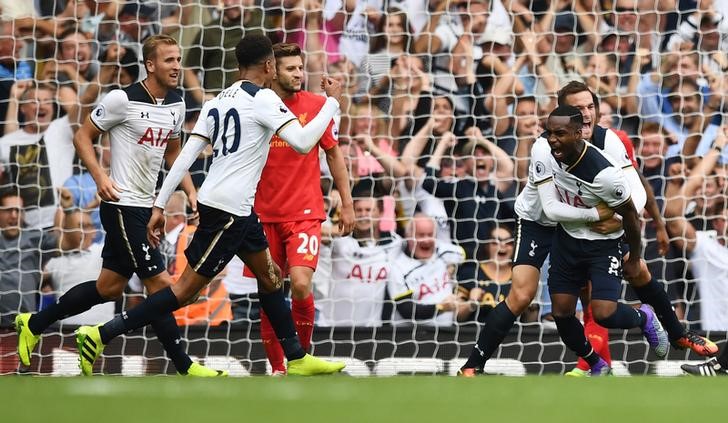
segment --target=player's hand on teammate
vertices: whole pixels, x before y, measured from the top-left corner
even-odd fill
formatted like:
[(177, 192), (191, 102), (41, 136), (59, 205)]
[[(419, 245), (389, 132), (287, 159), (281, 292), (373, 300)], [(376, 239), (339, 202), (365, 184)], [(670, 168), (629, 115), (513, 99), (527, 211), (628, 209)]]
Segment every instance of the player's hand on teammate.
[(640, 275), (641, 269), (641, 265), (639, 256), (635, 256), (633, 259), (630, 255), (630, 258), (623, 262), (623, 275), (624, 279), (631, 280), (635, 278)]
[(328, 97), (332, 97), (335, 99), (341, 104), (341, 97), (343, 92), (343, 88), (340, 82), (333, 78), (325, 74), (321, 81), (321, 87), (325, 92)]
[(622, 229), (622, 221), (616, 217), (612, 216), (611, 218), (597, 222), (590, 223), (591, 230), (598, 233), (606, 235), (617, 231)]
[(156, 206), (152, 208), (152, 214), (149, 221), (147, 225), (147, 238), (150, 244), (154, 248), (158, 248), (160, 241), (161, 235), (163, 231), (165, 223), (164, 210)]
[(614, 211), (605, 203), (604, 202), (600, 202), (594, 207), (597, 209), (599, 216), (599, 220), (602, 221), (608, 219), (609, 219), (614, 215)]
[(97, 186), (97, 191), (99, 196), (103, 201), (112, 202), (116, 202), (120, 200), (120, 194), (121, 189), (111, 178), (106, 175), (102, 175), (99, 181), (96, 182)]

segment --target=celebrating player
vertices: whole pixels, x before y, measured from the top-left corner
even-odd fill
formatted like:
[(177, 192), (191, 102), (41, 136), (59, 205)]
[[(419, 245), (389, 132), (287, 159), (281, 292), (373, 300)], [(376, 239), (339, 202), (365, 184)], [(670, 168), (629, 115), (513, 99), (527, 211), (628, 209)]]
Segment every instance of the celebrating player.
[[(641, 234), (639, 216), (631, 197), (631, 189), (623, 172), (600, 151), (582, 139), (583, 118), (580, 110), (571, 106), (560, 106), (549, 115), (546, 128), (552, 157), (551, 161), (552, 177), (561, 201), (574, 206), (589, 207), (603, 202), (622, 216), (624, 230), (603, 234), (591, 231), (589, 225), (582, 222), (560, 223), (557, 227), (552, 247), (548, 282), (554, 317), (560, 337), (567, 346), (590, 365), (593, 376), (612, 372), (606, 362), (594, 351), (584, 335), (584, 328), (574, 314), (581, 287), (590, 279), (592, 283), (591, 300), (593, 316), (596, 322), (605, 327), (626, 329), (640, 327), (649, 343), (659, 355), (667, 349), (668, 337), (651, 308), (644, 303), (638, 310), (618, 301), (621, 289), (622, 267), (627, 278), (633, 278), (641, 272)], [(632, 254), (623, 262), (622, 258), (621, 239), (623, 234)]]
[[(56, 321), (84, 312), (94, 306), (120, 297), (131, 276), (135, 273), (141, 278), (149, 292), (153, 293), (170, 286), (171, 282), (158, 249), (147, 242), (146, 224), (150, 217), (158, 174), (163, 160), (172, 166), (180, 152), (180, 135), (186, 108), (181, 97), (172, 90), (177, 87), (181, 60), (180, 49), (176, 41), (168, 36), (153, 36), (146, 40), (143, 47), (143, 58), (147, 73), (147, 78), (126, 88), (111, 91), (93, 111), (76, 135), (74, 142), (77, 152), (94, 179), (101, 199), (100, 214), (106, 237), (102, 253), (103, 261), (102, 270), (97, 281), (90, 281), (77, 285), (60, 297), (57, 303), (33, 315), (28, 313), (17, 315), (15, 324), (18, 335), (18, 351), (22, 365), (29, 366), (31, 354), (43, 331)], [(183, 349), (178, 328), (171, 312), (159, 314), (149, 321), (179, 373), (194, 376), (226, 376), (227, 372), (215, 371), (193, 362)], [(107, 175), (98, 162), (92, 140), (109, 131), (111, 146), (111, 174)], [(196, 193), (189, 175), (184, 174), (183, 186), (194, 210)], [(79, 344), (80, 353), (87, 358), (89, 353)], [(92, 367), (82, 369), (84, 374), (91, 375)]]
[[(549, 253), (556, 222), (602, 222), (611, 218), (612, 212), (602, 205), (592, 208), (575, 208), (558, 201), (548, 167), (550, 150), (544, 137), (539, 137), (533, 144), (527, 185), (517, 198), (515, 210), (519, 218), (518, 236), (513, 271), (513, 283), (507, 298), (491, 312), (473, 350), (459, 374), (463, 376), (473, 376), (481, 372), (484, 365), (501, 343), (517, 318), (530, 304), (537, 291), (541, 267)], [(594, 94), (583, 83), (571, 82), (559, 91), (559, 104), (571, 105), (579, 109), (583, 116), (582, 136), (604, 151), (611, 159), (619, 162), (626, 173), (636, 207), (640, 211), (645, 205), (653, 218), (660, 215), (640, 181), (639, 175), (630, 163), (629, 156), (620, 139), (613, 131), (597, 126), (597, 113)], [(672, 344), (680, 348), (689, 348), (700, 355), (712, 355), (718, 350), (715, 344), (691, 331), (687, 331), (679, 324), (665, 292), (650, 274), (645, 265), (641, 261), (641, 271), (634, 279), (635, 290), (643, 302), (653, 306), (659, 319), (666, 319), (664, 323)], [(598, 327), (590, 324), (588, 328)]]
[(197, 156), (210, 143), (213, 149), (213, 161), (208, 175), (199, 192), (200, 223), (185, 254), (189, 262), (177, 283), (150, 296), (139, 305), (101, 326), (81, 326), (77, 332), (78, 343), (82, 346), (80, 361), (84, 372), (88, 372), (106, 344), (116, 336), (139, 327), (194, 300), (199, 291), (211, 281), (236, 254), (257, 278), (260, 304), (270, 320), (288, 361), (288, 373), (299, 375), (329, 374), (343, 370), (344, 363), (331, 363), (306, 354), (301, 346), (283, 293), (280, 269), (272, 260), (262, 226), (253, 208), (256, 189), (267, 157), (272, 135), (277, 134), (300, 153), (308, 153), (316, 144), (339, 108), (340, 84), (328, 77), (323, 80), (324, 89), (329, 96), (315, 118), (303, 128), (274, 91), (262, 87), (269, 86), (276, 74), (276, 62), (270, 40), (261, 34), (245, 36), (237, 45), (236, 52), (241, 78), (204, 105), (190, 137), (164, 183), (156, 200), (147, 228), (147, 236), (151, 244), (157, 245), (164, 222), (163, 209), (169, 197)]
[[(258, 186), (254, 208), (261, 221), (270, 246), (271, 258), (291, 280), (291, 311), (298, 336), (304, 350), (309, 351), (315, 311), (312, 290), (312, 277), (317, 265), (321, 234), (321, 222), (326, 218), (320, 180), (319, 148), (314, 148), (305, 155), (300, 154), (275, 134), (271, 141), (270, 152)], [(271, 87), (303, 126), (315, 117), (325, 102), (325, 97), (302, 90), (304, 71), (301, 49), (298, 45), (281, 43), (273, 46), (277, 71)], [(354, 222), (354, 213), (348, 174), (342, 153), (338, 146), (336, 127), (332, 121), (323, 134), (318, 144), (324, 149), (334, 182), (342, 197), (339, 229), (344, 236), (351, 232)], [(274, 374), (285, 374), (284, 355), (266, 314), (261, 312), (261, 337)], [(254, 277), (249, 269), (245, 268), (245, 277)]]

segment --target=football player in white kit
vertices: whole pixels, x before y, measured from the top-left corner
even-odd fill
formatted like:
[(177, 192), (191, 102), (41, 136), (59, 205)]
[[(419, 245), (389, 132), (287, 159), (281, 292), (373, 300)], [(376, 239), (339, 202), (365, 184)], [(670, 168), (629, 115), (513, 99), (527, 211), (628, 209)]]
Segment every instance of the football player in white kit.
[(238, 255), (258, 279), (260, 305), (268, 316), (288, 360), (288, 375), (330, 374), (342, 370), (345, 363), (332, 363), (307, 355), (301, 346), (283, 292), (280, 270), (272, 260), (262, 226), (252, 208), (257, 186), (269, 151), (271, 138), (275, 133), (301, 153), (306, 153), (313, 148), (339, 109), (340, 83), (325, 77), (321, 84), (329, 97), (315, 118), (303, 128), (274, 91), (268, 88), (276, 74), (276, 64), (270, 40), (261, 34), (247, 35), (237, 44), (236, 52), (241, 78), (204, 105), (190, 137), (168, 175), (155, 202), (147, 233), (150, 243), (157, 245), (164, 222), (163, 209), (169, 197), (197, 156), (210, 143), (214, 149), (213, 162), (198, 195), (200, 223), (185, 253), (189, 263), (177, 283), (148, 297), (146, 301), (99, 327), (79, 327), (89, 357), (81, 356), (82, 366), (90, 368), (108, 341), (121, 334), (139, 327), (194, 300), (199, 291), (221, 271), (234, 255)]
[[(503, 340), (518, 316), (526, 309), (536, 294), (541, 268), (550, 251), (553, 234), (557, 222), (596, 222), (603, 223), (609, 221), (613, 212), (602, 204), (590, 209), (576, 208), (560, 202), (556, 195), (549, 163), (551, 152), (546, 139), (541, 135), (532, 146), (528, 182), (516, 200), (515, 211), (519, 218), (516, 234), (516, 249), (513, 273), (513, 283), (507, 299), (489, 314), (487, 322), (468, 360), (458, 374), (471, 377), (478, 373)], [(573, 82), (566, 85), (559, 93), (560, 104), (571, 104), (578, 108), (584, 117), (583, 135), (625, 171), (635, 206), (640, 213), (648, 199), (636, 170), (632, 167), (622, 142), (614, 132), (596, 125), (595, 97), (584, 84)], [(642, 301), (654, 306), (659, 319), (664, 323), (673, 344), (680, 348), (689, 348), (700, 355), (713, 355), (718, 347), (708, 339), (686, 330), (680, 324), (670, 306), (669, 299), (660, 285), (656, 282), (642, 262), (639, 276), (628, 280), (639, 294)]]
[[(665, 357), (669, 344), (667, 334), (660, 324), (652, 308), (644, 303), (638, 310), (620, 302), (622, 271), (627, 279), (636, 277), (641, 271), (641, 228), (638, 213), (631, 196), (631, 188), (622, 170), (597, 148), (582, 139), (583, 116), (577, 108), (570, 106), (560, 106), (550, 114), (547, 123), (548, 142), (551, 148), (553, 179), (561, 202), (580, 208), (591, 207), (603, 202), (622, 217), (624, 230), (603, 234), (592, 231), (590, 226), (583, 222), (561, 222), (557, 227), (551, 250), (548, 284), (552, 305), (552, 313), (560, 336), (566, 345), (590, 365), (592, 377), (611, 373), (609, 366), (592, 348), (585, 336), (583, 326), (574, 314), (581, 289), (590, 279), (592, 284), (591, 303), (595, 321), (603, 327), (627, 329), (639, 327), (658, 356)], [(629, 258), (623, 261), (622, 244), (621, 240), (624, 235), (631, 252)]]
[[(178, 84), (181, 57), (180, 48), (172, 37), (160, 35), (148, 38), (143, 45), (143, 58), (147, 73), (147, 78), (126, 88), (113, 90), (97, 105), (76, 135), (74, 142), (77, 152), (94, 179), (101, 199), (100, 216), (106, 235), (102, 253), (103, 261), (101, 273), (96, 281), (89, 281), (75, 286), (50, 307), (38, 313), (17, 315), (16, 322), (21, 363), (28, 366), (31, 353), (43, 331), (56, 321), (85, 311), (95, 305), (120, 298), (131, 276), (136, 273), (144, 283), (149, 292), (154, 293), (172, 284), (158, 249), (146, 240), (146, 223), (150, 217), (158, 174), (163, 160), (171, 166), (179, 155), (181, 130), (185, 112), (184, 100), (174, 91)], [(192, 361), (184, 351), (178, 327), (171, 313), (164, 313), (149, 321), (179, 373), (195, 376), (226, 376), (227, 372), (214, 371)], [(109, 176), (99, 163), (93, 143), (97, 136), (109, 132), (111, 147), (111, 171)], [(185, 174), (183, 185), (194, 210), (196, 193), (189, 175)], [(83, 344), (79, 341), (79, 351), (82, 356), (89, 356)], [(91, 375), (91, 367), (81, 368), (84, 375)]]

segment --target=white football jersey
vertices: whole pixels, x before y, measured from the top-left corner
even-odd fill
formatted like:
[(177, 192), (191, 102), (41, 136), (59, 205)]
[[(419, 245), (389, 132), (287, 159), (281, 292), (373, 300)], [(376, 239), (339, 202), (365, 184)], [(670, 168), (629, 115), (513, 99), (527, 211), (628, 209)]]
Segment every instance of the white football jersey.
[[(551, 149), (545, 136), (538, 136), (532, 147), (527, 184), (517, 197), (514, 208), (517, 215), (521, 218), (535, 222), (545, 226), (555, 226), (556, 222), (550, 219), (544, 214), (538, 191), (538, 185), (549, 181), (553, 177)], [(593, 145), (608, 157), (615, 166), (623, 169), (632, 167), (632, 163), (622, 141), (615, 132), (597, 125), (594, 128)]]
[(552, 165), (553, 161), (550, 147), (547, 140), (542, 136), (537, 138), (532, 147), (527, 184), (517, 197), (514, 208), (515, 212), (518, 217), (538, 223), (544, 226), (555, 226), (556, 222), (548, 218), (545, 214), (539, 196), (538, 189), (538, 185), (550, 181), (553, 176)]
[[(578, 160), (572, 166), (557, 162), (552, 156), (552, 168), (554, 176), (554, 181), (560, 201), (578, 208), (591, 208), (602, 202), (614, 209), (631, 200), (631, 190), (621, 168), (617, 167), (609, 158), (598, 149), (589, 143), (585, 143), (585, 148)], [(602, 239), (619, 239), (625, 231), (621, 230), (606, 235), (591, 231), (587, 223), (581, 222), (563, 222), (562, 227), (574, 238), (593, 240)]]
[(158, 175), (161, 168), (168, 141), (179, 138), (185, 115), (185, 105), (183, 100), (175, 91), (169, 91), (164, 99), (155, 99), (141, 81), (126, 88), (113, 90), (107, 94), (90, 114), (90, 120), (100, 131), (109, 133), (111, 148), (111, 178), (120, 188), (120, 200), (112, 204), (142, 207), (152, 207)]
[(385, 290), (392, 271), (391, 267), (395, 256), (402, 250), (402, 238), (392, 233), (392, 242), (385, 244), (361, 245), (359, 241), (350, 236), (348, 237), (335, 238), (332, 243), (332, 278), (327, 297), (319, 301), (323, 316), (322, 323), (333, 326), (381, 326)]
[(697, 279), (701, 305), (700, 309), (701, 325), (703, 330), (710, 330), (723, 331), (728, 330), (728, 282), (728, 247), (724, 246), (717, 241), (715, 231), (696, 231), (696, 243), (690, 258), (691, 268)]
[(259, 180), (268, 155), (271, 138), (289, 123), (298, 120), (274, 91), (260, 87), (248, 81), (238, 81), (204, 104), (197, 122), (192, 131), (192, 135), (200, 137), (210, 142), (213, 148), (213, 160), (207, 176), (198, 193), (198, 201), (208, 206), (239, 216), (248, 216), (251, 212)]
[[(392, 273), (394, 277), (390, 278), (387, 288), (390, 296), (395, 301), (399, 299), (408, 297), (417, 304), (439, 304), (454, 292), (457, 282), (451, 275), (449, 267), (458, 265), (465, 260), (465, 252), (461, 247), (451, 244), (437, 241), (434, 255), (429, 259), (424, 261), (413, 258), (404, 251), (400, 251), (395, 259)], [(436, 314), (431, 320), (417, 323), (435, 326), (449, 326), (453, 324), (456, 318), (454, 312), (450, 311)], [(413, 319), (405, 319), (396, 311), (395, 316), (395, 323), (414, 323)]]

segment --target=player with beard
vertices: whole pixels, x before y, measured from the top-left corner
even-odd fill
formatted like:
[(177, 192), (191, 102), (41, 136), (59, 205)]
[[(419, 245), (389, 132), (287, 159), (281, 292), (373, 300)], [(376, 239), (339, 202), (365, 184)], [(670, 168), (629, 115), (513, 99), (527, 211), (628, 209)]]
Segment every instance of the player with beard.
[[(300, 154), (276, 134), (271, 140), (270, 151), (256, 194), (254, 209), (263, 225), (273, 260), (291, 280), (291, 313), (303, 349), (309, 351), (313, 327), (315, 310), (312, 289), (312, 277), (318, 262), (321, 233), (321, 224), (326, 218), (320, 180), (319, 148), (314, 148), (305, 155)], [(317, 115), (326, 100), (323, 96), (303, 90), (304, 67), (300, 46), (292, 43), (280, 43), (273, 46), (277, 69), (277, 75), (271, 86), (303, 126)], [(332, 121), (317, 144), (324, 150), (334, 182), (342, 197), (341, 216), (338, 227), (342, 235), (350, 234), (354, 224), (354, 213), (348, 174), (343, 155), (338, 145), (336, 124)], [(274, 374), (285, 374), (284, 353), (266, 313), (261, 310), (261, 338)], [(252, 272), (246, 266), (243, 277), (254, 279)]]

